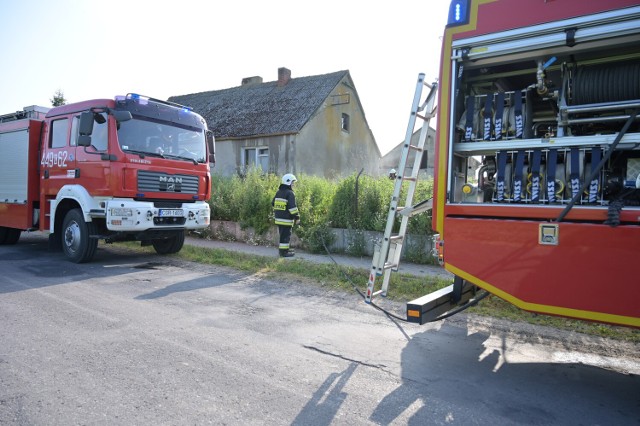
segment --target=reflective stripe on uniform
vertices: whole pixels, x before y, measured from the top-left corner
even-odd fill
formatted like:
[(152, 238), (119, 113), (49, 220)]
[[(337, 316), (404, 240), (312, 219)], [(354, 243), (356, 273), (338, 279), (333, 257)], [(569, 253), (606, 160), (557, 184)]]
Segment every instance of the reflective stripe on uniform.
[(289, 209), (289, 212), (293, 215), (299, 214), (298, 213), (298, 208), (296, 207)]
[(286, 211), (287, 209), (288, 200), (283, 198), (276, 198), (275, 197), (273, 205), (275, 211), (276, 210)]
[(282, 250), (288, 250), (290, 248), (290, 244), (288, 243), (280, 243), (279, 245), (279, 249)]
[(275, 223), (276, 225), (287, 226), (292, 226), (294, 225), (294, 221), (293, 219), (289, 219), (275, 218)]

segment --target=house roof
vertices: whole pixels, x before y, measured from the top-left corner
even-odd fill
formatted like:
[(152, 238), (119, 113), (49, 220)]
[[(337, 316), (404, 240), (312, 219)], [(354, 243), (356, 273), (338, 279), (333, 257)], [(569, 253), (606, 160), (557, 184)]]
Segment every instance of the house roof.
[(298, 133), (314, 114), (340, 82), (350, 73), (346, 70), (322, 75), (292, 78), (284, 85), (278, 81), (246, 84), (234, 88), (170, 97), (169, 101), (192, 107), (194, 111), (203, 116), (217, 139), (241, 138), (266, 135)]

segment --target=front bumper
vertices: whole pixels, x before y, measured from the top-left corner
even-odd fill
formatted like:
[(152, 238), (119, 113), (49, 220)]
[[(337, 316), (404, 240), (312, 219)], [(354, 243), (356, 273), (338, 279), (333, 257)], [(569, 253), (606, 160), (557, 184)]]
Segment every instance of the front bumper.
[(152, 202), (144, 202), (127, 199), (113, 199), (106, 202), (106, 226), (108, 230), (117, 232), (124, 231), (144, 231), (152, 229), (160, 230), (169, 228), (173, 229), (180, 228), (187, 230), (194, 230), (207, 228), (210, 223), (210, 208), (207, 202), (184, 203), (173, 205), (169, 207), (158, 207)]

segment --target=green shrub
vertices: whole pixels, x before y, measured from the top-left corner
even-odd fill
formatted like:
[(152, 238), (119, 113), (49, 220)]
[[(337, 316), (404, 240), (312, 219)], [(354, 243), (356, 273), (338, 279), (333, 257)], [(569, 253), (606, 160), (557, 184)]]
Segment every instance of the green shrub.
[(239, 217), (239, 211), (236, 203), (233, 197), (234, 194), (242, 190), (242, 184), (237, 176), (229, 177), (225, 177), (214, 174), (212, 176), (212, 195), (209, 201), (211, 209), (211, 218), (218, 220), (237, 221)]
[(238, 221), (242, 228), (252, 227), (259, 235), (266, 233), (273, 223), (273, 212), (271, 203), (277, 189), (277, 178), (273, 175), (263, 175), (262, 171), (254, 168), (248, 171), (245, 176), (241, 178), (242, 182), (242, 189), (233, 195), (238, 211)]
[[(301, 223), (294, 228), (294, 233), (312, 250), (323, 251), (320, 235), (326, 239), (331, 238), (326, 231), (331, 227), (367, 231), (384, 232), (395, 182), (385, 177), (375, 178), (365, 175), (354, 174), (339, 181), (333, 181), (314, 176), (298, 175), (299, 181), (293, 186), (301, 216)], [(253, 227), (258, 234), (264, 234), (273, 224), (273, 215), (271, 202), (280, 183), (280, 176), (265, 174), (261, 170), (252, 169), (244, 176), (225, 177), (218, 175), (212, 175), (212, 196), (210, 202), (212, 210), (212, 220), (226, 220), (239, 222), (242, 227)], [(409, 220), (407, 232), (411, 234), (424, 235), (431, 235), (431, 217), (426, 213), (415, 216)], [(414, 195), (413, 204), (431, 198), (433, 189), (433, 180), (418, 181)], [(357, 251), (364, 246), (363, 242), (353, 241), (353, 250)], [(401, 199), (405, 199), (408, 183), (402, 187)], [(398, 216), (393, 230), (398, 231), (400, 220)]]
[(337, 228), (348, 228), (354, 224), (356, 220), (356, 208), (355, 204), (356, 198), (355, 193), (356, 175), (351, 175), (338, 184), (332, 201), (329, 210), (329, 215), (328, 220), (332, 227)]
[(313, 176), (297, 175), (299, 180), (294, 186), (294, 191), (296, 195), (296, 200), (300, 213), (301, 219), (299, 225), (295, 227), (293, 232), (301, 239), (304, 247), (312, 252), (319, 253), (325, 252), (323, 241), (327, 246), (333, 245), (334, 237), (329, 228), (331, 226), (328, 222), (329, 210), (335, 193), (336, 185), (332, 182), (325, 179)]
[(312, 228), (327, 221), (330, 207), (335, 193), (336, 185), (325, 179), (313, 176), (300, 175), (298, 182), (294, 184), (294, 191), (296, 195), (296, 201), (300, 211), (301, 219), (301, 227), (306, 228)]

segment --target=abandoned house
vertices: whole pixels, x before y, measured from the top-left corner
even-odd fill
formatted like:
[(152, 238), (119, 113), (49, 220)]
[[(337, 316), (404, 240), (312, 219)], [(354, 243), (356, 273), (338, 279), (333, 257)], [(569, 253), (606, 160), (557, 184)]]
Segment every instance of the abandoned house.
[[(434, 175), (435, 129), (429, 127), (424, 145), (424, 150), (419, 168), (419, 175), (420, 179)], [(405, 142), (404, 140), (382, 157), (381, 164), (381, 174), (388, 174), (390, 170), (398, 168), (404, 147)], [(405, 174), (410, 175), (412, 168), (413, 168), (416, 154), (416, 150), (411, 150), (408, 154), (406, 162), (406, 167)], [(419, 128), (411, 135), (411, 145), (417, 146), (419, 139), (421, 129)], [(401, 171), (396, 170), (397, 174)]]
[(348, 70), (321, 75), (292, 78), (290, 69), (278, 68), (278, 81), (266, 82), (260, 77), (243, 78), (240, 86), (227, 89), (170, 97), (169, 101), (192, 107), (194, 111), (203, 116), (216, 139), (216, 164), (212, 172), (224, 175), (242, 174), (250, 167), (259, 167), (264, 171), (278, 174), (299, 173), (329, 178), (338, 178), (347, 176), (362, 169), (369, 175), (376, 176), (380, 173), (381, 157), (379, 149), (367, 121), (354, 84)]

